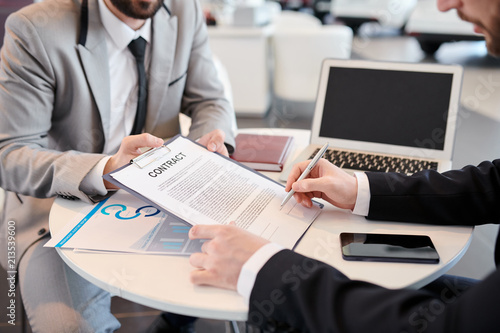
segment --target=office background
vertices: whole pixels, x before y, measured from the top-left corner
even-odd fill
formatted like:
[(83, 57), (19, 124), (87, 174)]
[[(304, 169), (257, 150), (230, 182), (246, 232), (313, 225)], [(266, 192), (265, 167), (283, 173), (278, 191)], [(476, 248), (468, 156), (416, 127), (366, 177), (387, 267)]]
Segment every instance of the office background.
[[(457, 122), (457, 132), (453, 162), (453, 168), (459, 168), (469, 164), (477, 164), (484, 160), (490, 160), (500, 157), (500, 60), (487, 55), (484, 41), (465, 41), (447, 42), (441, 45), (433, 55), (423, 52), (416, 38), (405, 33), (403, 28), (384, 27), (375, 22), (369, 22), (357, 27), (351, 45), (350, 58), (355, 59), (452, 64), (461, 64), (464, 68), (461, 101)], [(310, 129), (315, 101), (290, 99), (273, 93), (274, 74), (272, 34), (267, 31), (265, 26), (260, 25), (255, 27), (239, 27), (248, 31), (254, 30), (252, 37), (232, 34), (229, 39), (222, 41), (230, 48), (233, 43), (254, 42), (259, 47), (258, 52), (264, 52), (264, 59), (259, 70), (262, 75), (257, 77), (252, 85), (261, 87), (263, 84), (267, 89), (263, 92), (261, 104), (248, 113), (243, 102), (242, 110), (237, 112), (236, 119), (238, 128), (291, 128)], [(494, 269), (493, 250), (498, 226), (487, 225), (477, 227), (470, 248), (458, 264), (453, 267), (449, 273), (480, 279)], [(146, 328), (160, 311), (135, 304), (115, 297), (113, 301), (112, 310), (123, 325), (119, 332), (138, 332)], [(318, 18), (323, 26), (338, 24), (331, 12), (331, 3), (324, 1), (285, 1), (280, 4), (287, 10), (300, 10)], [(25, 0), (0, 0), (0, 35), (4, 36), (4, 23), (8, 14), (32, 2)], [(229, 325), (225, 322), (210, 320), (200, 320), (197, 325), (198, 332), (217, 332), (230, 331)], [(7, 318), (3, 315), (0, 319), (0, 332), (30, 332), (29, 327), (23, 328), (18, 317), (16, 328), (6, 324)], [(5, 272), (1, 270), (0, 277), (0, 308), (6, 309), (8, 298), (3, 296), (7, 291), (7, 284)], [(232, 75), (232, 53), (220, 55), (214, 50), (222, 65)], [(234, 99), (239, 92), (241, 82), (230, 82)], [(211, 30), (212, 38), (225, 38), (216, 30)], [(239, 64), (243, 66), (249, 65), (240, 59)], [(303, 58), (300, 62), (309, 62), (310, 58)], [(219, 43), (215, 48), (223, 49)], [(233, 101), (239, 103), (242, 99)], [(255, 93), (262, 93), (261, 89)], [(0, 193), (0, 200), (4, 193)]]

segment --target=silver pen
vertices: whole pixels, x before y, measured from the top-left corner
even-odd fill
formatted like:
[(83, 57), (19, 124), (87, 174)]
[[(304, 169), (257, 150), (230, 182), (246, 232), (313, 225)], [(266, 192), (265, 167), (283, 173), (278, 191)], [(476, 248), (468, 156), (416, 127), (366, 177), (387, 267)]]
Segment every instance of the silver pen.
[[(323, 156), (327, 149), (329, 145), (328, 141), (318, 152), (310, 162), (306, 168), (297, 180), (298, 181), (299, 181), (305, 178), (315, 166), (322, 156)], [(286, 204), (293, 195), (295, 192), (292, 188), (288, 193), (284, 199), (281, 204), (280, 209)]]

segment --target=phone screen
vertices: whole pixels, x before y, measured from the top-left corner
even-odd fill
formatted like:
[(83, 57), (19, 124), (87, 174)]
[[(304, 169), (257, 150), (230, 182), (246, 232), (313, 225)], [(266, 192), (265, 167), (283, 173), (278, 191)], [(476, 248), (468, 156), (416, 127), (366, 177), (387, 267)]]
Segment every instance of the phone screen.
[(439, 256), (430, 238), (424, 235), (408, 235), (386, 234), (358, 233), (340, 233), (342, 255), (345, 260), (370, 261), (398, 262), (421, 263), (439, 263)]

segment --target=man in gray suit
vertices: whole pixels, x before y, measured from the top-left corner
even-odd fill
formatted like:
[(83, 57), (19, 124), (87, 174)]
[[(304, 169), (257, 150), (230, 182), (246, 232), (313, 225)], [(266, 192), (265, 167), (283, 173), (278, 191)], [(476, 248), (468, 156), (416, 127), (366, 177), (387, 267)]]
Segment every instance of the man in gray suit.
[[(225, 154), (235, 144), (231, 129), (233, 110), (224, 96), (222, 84), (218, 79), (209, 48), (202, 10), (197, 0), (47, 0), (26, 7), (8, 18), (0, 66), (0, 187), (6, 190), (6, 201), (0, 223), (0, 263), (9, 271), (16, 271), (25, 307), (33, 332), (80, 332), (113, 331), (121, 325), (110, 313), (110, 295), (80, 277), (65, 265), (53, 249), (42, 247), (49, 235), (48, 214), (55, 195), (94, 203), (107, 196), (111, 187), (102, 181), (102, 174), (126, 163), (138, 153), (138, 148), (160, 146), (163, 139), (179, 134), (179, 112), (186, 113), (192, 120), (189, 137), (198, 140), (210, 150)], [(147, 76), (147, 112), (144, 125), (137, 135), (129, 135), (134, 124), (138, 100), (138, 71), (135, 59), (127, 45), (139, 36), (146, 40), (145, 65)], [(8, 226), (15, 226), (15, 256), (7, 252)]]

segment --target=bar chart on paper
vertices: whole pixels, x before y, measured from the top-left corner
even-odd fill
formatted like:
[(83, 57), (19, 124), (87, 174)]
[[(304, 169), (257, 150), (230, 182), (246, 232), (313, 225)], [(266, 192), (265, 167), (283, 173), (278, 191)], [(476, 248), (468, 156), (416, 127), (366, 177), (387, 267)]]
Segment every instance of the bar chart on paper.
[[(176, 252), (180, 254), (188, 254), (196, 252), (201, 252), (201, 246), (204, 241), (196, 240), (190, 240), (188, 235), (191, 225), (184, 222), (181, 222), (176, 219), (167, 219), (162, 225), (154, 236), (152, 240), (147, 248), (146, 252), (159, 252), (157, 253), (166, 252), (172, 254)], [(141, 246), (146, 243), (143, 241), (139, 241), (137, 245)]]
[(118, 191), (115, 195), (93, 206), (84, 208), (58, 235), (53, 235), (51, 239), (45, 246), (51, 247), (72, 248), (80, 250), (127, 252), (152, 254), (188, 255), (195, 252), (200, 252), (204, 240), (190, 240), (188, 235), (191, 225), (174, 215), (159, 210), (124, 191)]

